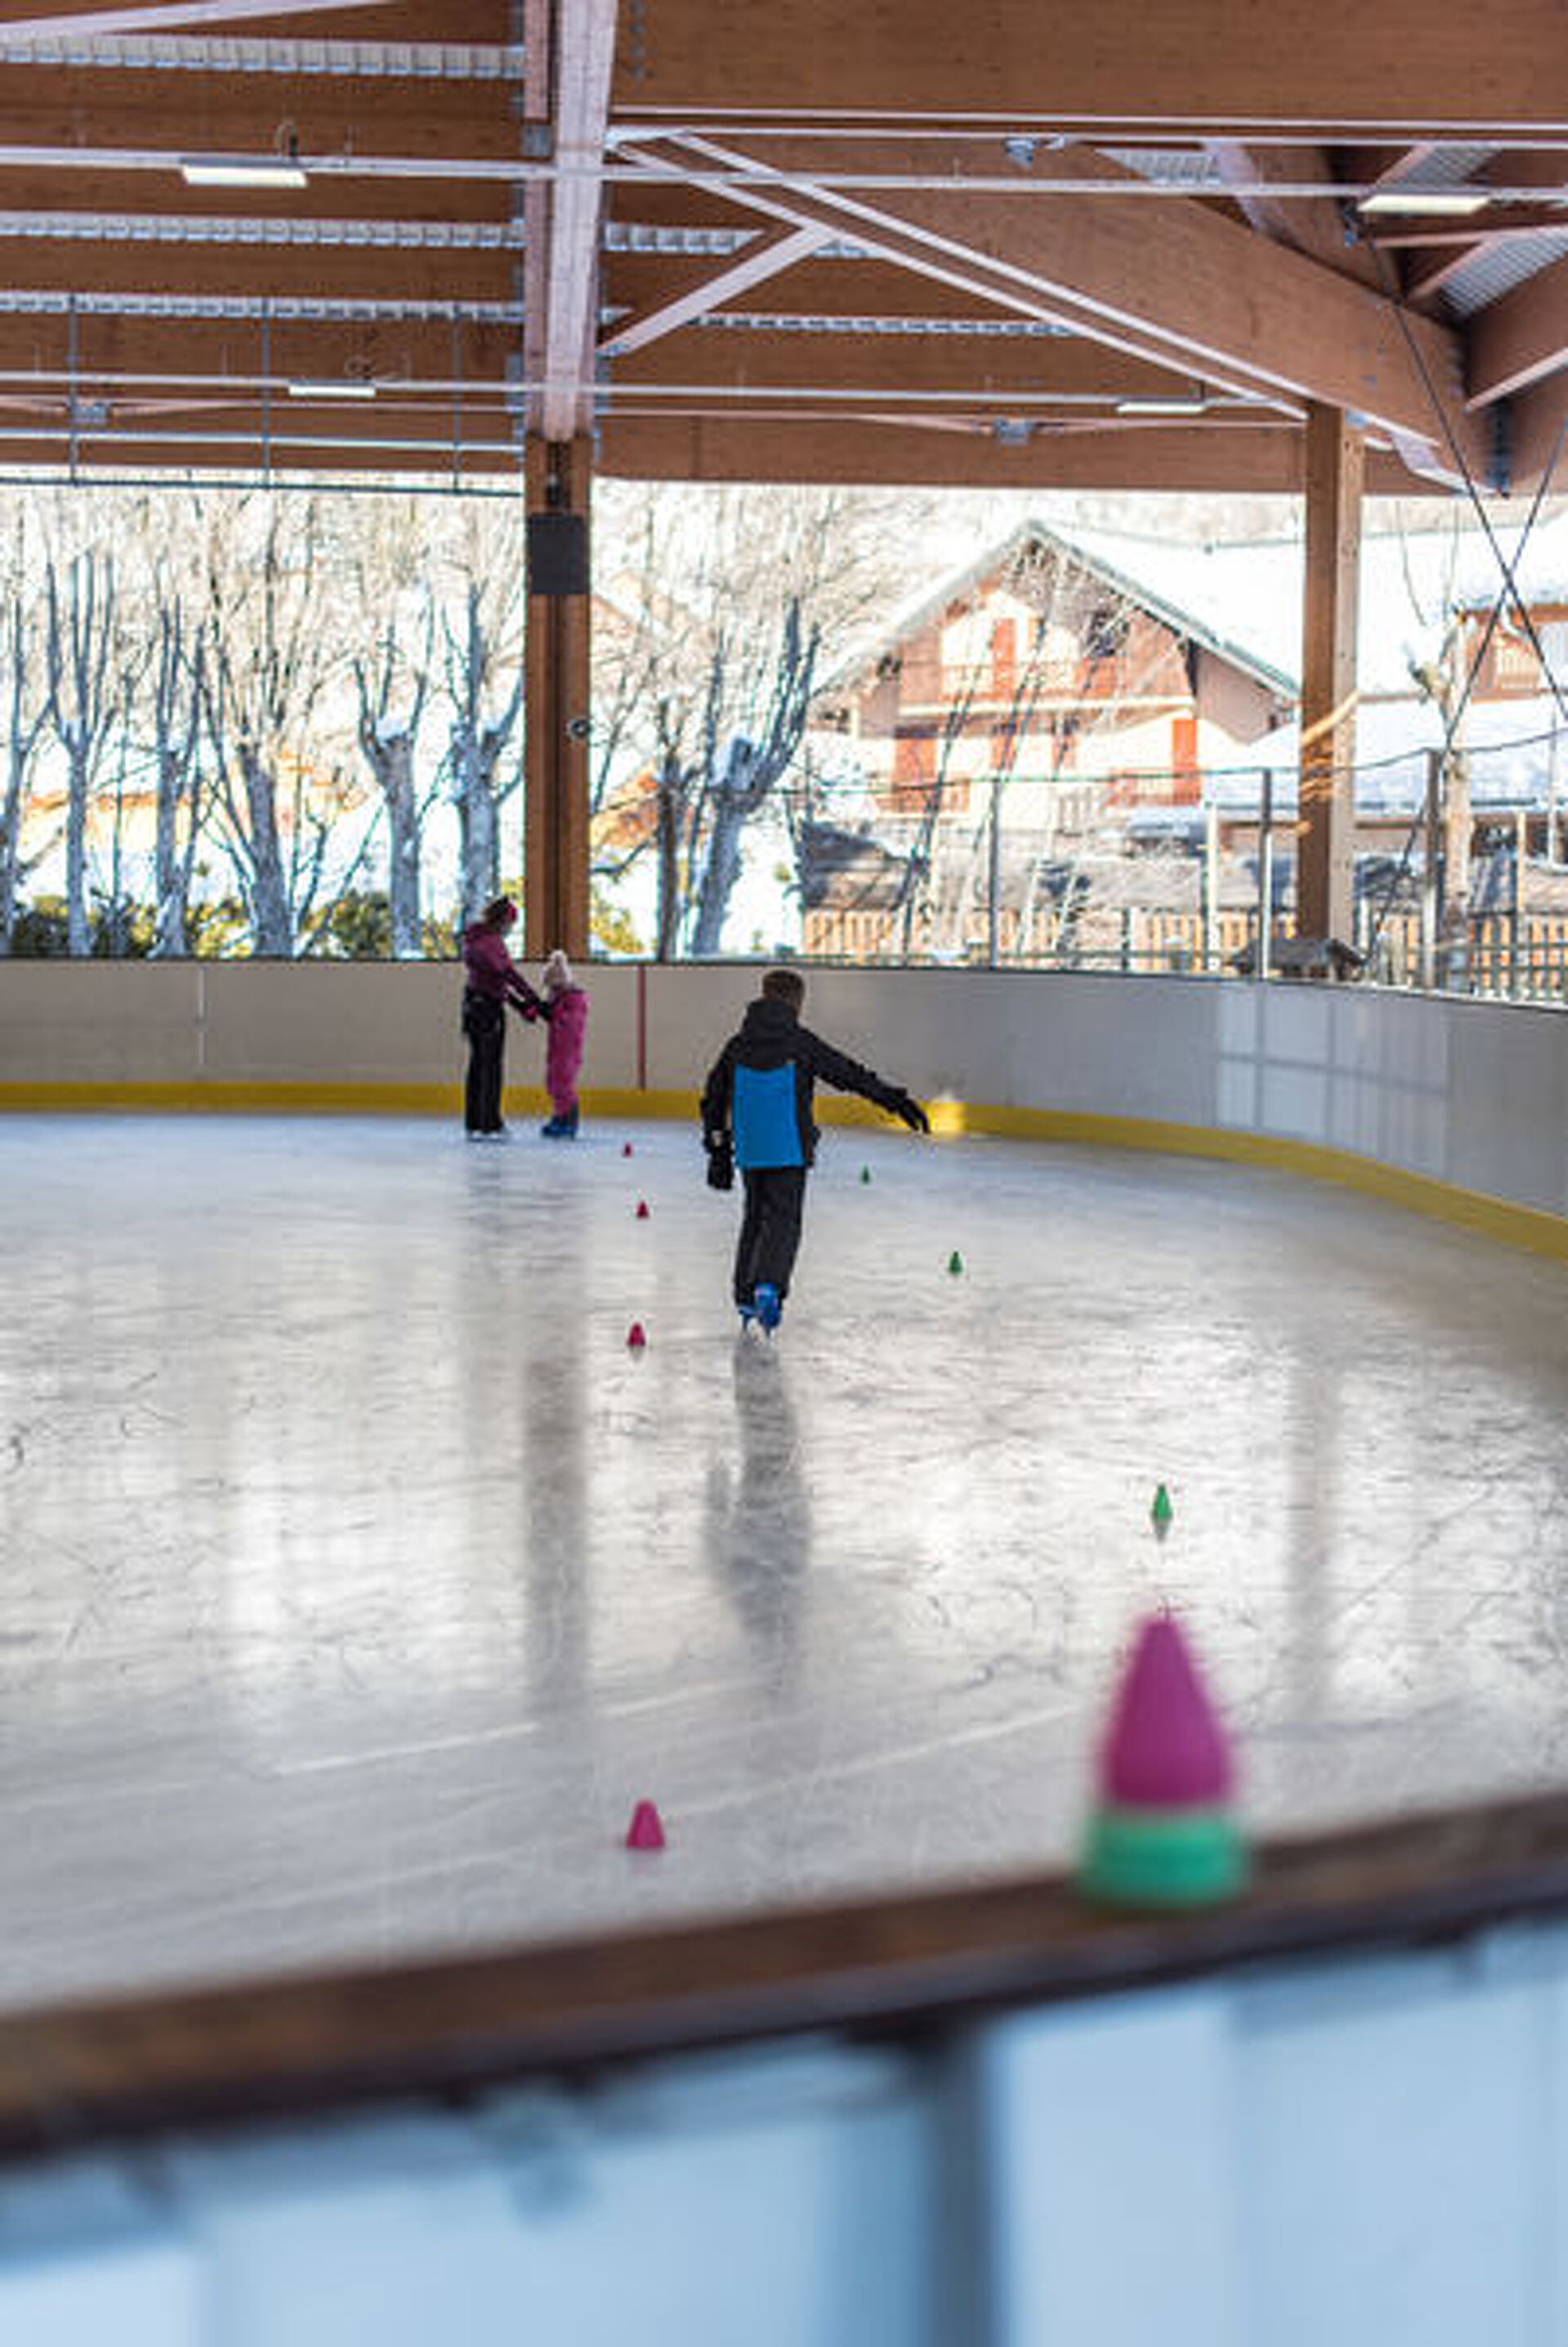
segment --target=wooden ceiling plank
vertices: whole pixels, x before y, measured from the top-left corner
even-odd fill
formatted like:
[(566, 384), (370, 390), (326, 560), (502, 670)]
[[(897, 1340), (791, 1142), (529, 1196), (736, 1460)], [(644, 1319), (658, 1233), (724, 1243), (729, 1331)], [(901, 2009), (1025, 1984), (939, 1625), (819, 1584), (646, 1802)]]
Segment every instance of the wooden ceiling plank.
[[(611, 417), (600, 430), (599, 470), (612, 477), (720, 481), (794, 481), (851, 485), (1299, 493), (1302, 460), (1300, 434), (1284, 424), (1222, 435), (1168, 427), (1131, 433), (1038, 435), (1025, 444), (1006, 444), (987, 434), (910, 432), (872, 424), (850, 433), (839, 423)], [(1382, 493), (1420, 494), (1400, 466), (1376, 452), (1368, 452), (1368, 485)]]
[(1566, 255), (1491, 303), (1471, 322), (1468, 354), (1467, 396), (1472, 411), (1522, 390), (1568, 366), (1568, 259)]
[(1146, 0), (1098, 0), (1091, 18), (1077, 16), (1061, 36), (1042, 40), (1038, 0), (989, 0), (982, 24), (942, 0), (844, 11), (826, 40), (816, 0), (662, 0), (622, 59), (615, 90), (617, 114), (649, 121), (852, 112), (873, 118), (945, 113), (1027, 129), (1034, 120), (1067, 128), (1116, 122), (1238, 137), (1244, 125), (1272, 122), (1305, 139), (1328, 139), (1358, 124), (1364, 136), (1393, 123), (1454, 136), (1498, 123), (1562, 131), (1565, 108), (1562, 74), (1542, 67), (1563, 55), (1561, 0), (1492, 0), (1481, 42), (1472, 12), (1417, 0), (1389, 0), (1371, 12), (1358, 0), (1276, 0), (1266, 8), (1240, 0), (1186, 0), (1181, 8), (1150, 9)]
[(1088, 339), (876, 333), (849, 335), (709, 327), (693, 327), (617, 364), (610, 380), (613, 386), (704, 386), (738, 393), (816, 389), (838, 397), (905, 390), (913, 395), (968, 395), (977, 399), (1103, 400), (1154, 396), (1185, 388), (1185, 378)]

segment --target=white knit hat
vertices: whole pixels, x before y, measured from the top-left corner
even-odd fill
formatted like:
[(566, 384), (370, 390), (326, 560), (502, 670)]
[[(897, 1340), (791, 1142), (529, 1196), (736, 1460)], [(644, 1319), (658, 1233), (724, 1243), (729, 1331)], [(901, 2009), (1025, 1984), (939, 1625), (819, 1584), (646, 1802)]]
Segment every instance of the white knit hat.
[(563, 950), (557, 948), (550, 954), (544, 965), (541, 977), (541, 984), (548, 992), (553, 993), (561, 991), (573, 986), (574, 982), (571, 968)]

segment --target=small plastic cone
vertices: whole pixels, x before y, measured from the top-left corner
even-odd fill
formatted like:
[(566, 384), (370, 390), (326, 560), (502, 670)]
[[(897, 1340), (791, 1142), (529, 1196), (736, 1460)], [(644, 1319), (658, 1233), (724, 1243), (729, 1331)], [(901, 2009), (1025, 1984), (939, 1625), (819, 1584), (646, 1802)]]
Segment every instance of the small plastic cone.
[(1139, 1809), (1213, 1808), (1228, 1801), (1234, 1788), (1234, 1768), (1227, 1739), (1203, 1686), (1188, 1647), (1176, 1623), (1166, 1614), (1145, 1620), (1116, 1698), (1100, 1758), (1101, 1796), (1109, 1803)]
[(644, 1220), (650, 1218), (650, 1210), (646, 1200), (639, 1200), (636, 1210), (636, 1218)]
[(623, 1145), (621, 1155), (625, 1158), (630, 1158), (633, 1154), (633, 1144), (628, 1140)]
[(872, 1176), (869, 1166), (862, 1167), (860, 1178), (862, 1184), (871, 1184)]
[(955, 1276), (960, 1275), (964, 1268), (961, 1255), (958, 1250), (954, 1250), (948, 1260), (948, 1268), (949, 1274)]
[(1166, 1485), (1163, 1482), (1157, 1486), (1151, 1507), (1151, 1518), (1157, 1535), (1163, 1537), (1169, 1528), (1173, 1517), (1173, 1508)]
[(628, 1849), (641, 1850), (658, 1850), (665, 1848), (665, 1836), (657, 1808), (651, 1800), (637, 1800), (624, 1844)]
[(639, 1349), (643, 1348), (647, 1342), (646, 1334), (641, 1322), (634, 1322), (631, 1326), (626, 1341), (629, 1348)]

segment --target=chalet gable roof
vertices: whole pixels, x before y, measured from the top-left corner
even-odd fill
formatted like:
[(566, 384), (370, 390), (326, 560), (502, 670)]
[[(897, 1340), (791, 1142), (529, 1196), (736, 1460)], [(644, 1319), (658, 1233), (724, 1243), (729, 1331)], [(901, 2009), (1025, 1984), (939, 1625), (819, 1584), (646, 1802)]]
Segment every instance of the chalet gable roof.
[(878, 662), (938, 624), (949, 606), (971, 600), (993, 579), (1000, 581), (1021, 553), (1033, 547), (1050, 552), (1116, 597), (1169, 629), (1180, 640), (1209, 653), (1284, 702), (1294, 702), (1297, 689), (1294, 678), (1217, 632), (1204, 621), (1037, 518), (1021, 522), (1008, 537), (951, 572), (894, 614), (871, 641), (828, 676), (816, 696), (819, 700), (859, 686), (874, 672)]

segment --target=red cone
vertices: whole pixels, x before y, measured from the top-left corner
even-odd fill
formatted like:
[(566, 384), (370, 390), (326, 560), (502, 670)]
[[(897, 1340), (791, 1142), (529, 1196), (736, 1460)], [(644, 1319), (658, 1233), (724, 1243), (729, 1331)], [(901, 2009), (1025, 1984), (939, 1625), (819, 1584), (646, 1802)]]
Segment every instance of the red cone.
[(1115, 1702), (1101, 1758), (1102, 1797), (1117, 1805), (1146, 1809), (1222, 1805), (1233, 1794), (1234, 1770), (1227, 1740), (1200, 1680), (1187, 1645), (1174, 1620), (1161, 1614), (1144, 1622)]
[(636, 1209), (636, 1218), (643, 1220), (650, 1218), (650, 1210), (646, 1200), (640, 1200)]
[(647, 1342), (646, 1334), (641, 1322), (634, 1322), (630, 1329), (627, 1339), (627, 1346), (632, 1349), (640, 1349), (645, 1347)]
[(633, 1153), (633, 1144), (629, 1141), (623, 1144), (622, 1154), (623, 1158), (630, 1158)]
[(653, 1801), (643, 1799), (636, 1803), (625, 1843), (627, 1849), (641, 1850), (657, 1850), (665, 1848), (665, 1836), (657, 1809)]

